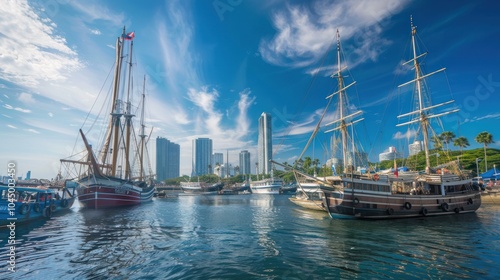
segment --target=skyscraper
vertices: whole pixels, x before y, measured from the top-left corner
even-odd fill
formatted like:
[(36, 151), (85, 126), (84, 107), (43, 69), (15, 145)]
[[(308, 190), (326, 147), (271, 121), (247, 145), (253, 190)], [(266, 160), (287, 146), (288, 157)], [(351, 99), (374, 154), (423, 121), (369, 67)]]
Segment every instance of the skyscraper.
[(389, 160), (393, 160), (397, 158), (402, 158), (403, 156), (403, 154), (399, 152), (397, 152), (395, 147), (391, 146), (384, 152), (379, 154), (379, 161)]
[(258, 167), (259, 169), (257, 173), (262, 174), (270, 174), (271, 170), (271, 164), (269, 161), (272, 157), (272, 121), (270, 113), (263, 112), (259, 119), (259, 124), (258, 147)]
[(196, 176), (200, 175), (209, 174), (210, 172), (209, 165), (211, 168), (212, 160), (211, 162), (212, 152), (212, 140), (208, 138), (199, 138), (193, 140), (192, 153), (192, 176)]
[(156, 171), (157, 181), (162, 181), (166, 179), (175, 178), (180, 177), (180, 145), (175, 143), (171, 142), (165, 138), (157, 137), (156, 142)]
[(246, 175), (247, 174), (251, 174), (251, 168), (250, 153), (246, 150), (244, 150), (240, 152), (239, 157), (239, 173), (242, 174)]

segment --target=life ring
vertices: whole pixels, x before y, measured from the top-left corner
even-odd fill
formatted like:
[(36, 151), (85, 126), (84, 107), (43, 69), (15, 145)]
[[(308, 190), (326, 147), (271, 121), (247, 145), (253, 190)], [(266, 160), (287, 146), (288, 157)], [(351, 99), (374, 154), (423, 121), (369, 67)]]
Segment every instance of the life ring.
[(428, 212), (428, 211), (425, 207), (421, 209), (421, 213), (423, 216), (427, 216)]
[(473, 199), (471, 198), (468, 199), (468, 204), (472, 205), (473, 203)]
[(404, 208), (408, 210), (409, 210), (413, 207), (412, 206), (410, 202), (405, 202), (404, 204)]
[(448, 212), (449, 210), (449, 205), (445, 202), (444, 201), (441, 205), (441, 207), (443, 211)]
[(353, 204), (355, 205), (359, 204), (359, 199), (355, 197), (353, 200)]
[(47, 207), (45, 207), (43, 211), (43, 216), (47, 218), (50, 218), (52, 215), (51, 207), (49, 206)]
[(378, 174), (374, 174), (373, 179), (374, 181), (378, 181), (379, 179), (379, 175)]
[(460, 212), (460, 207), (459, 209), (458, 207), (454, 209), (454, 212), (457, 214), (461, 213)]
[(60, 204), (62, 208), (66, 208), (69, 204), (68, 200), (66, 199), (62, 199)]
[(51, 212), (55, 212), (56, 211), (56, 207), (53, 203), (52, 205), (50, 205)]
[(394, 209), (392, 208), (388, 208), (387, 210), (387, 214), (390, 215), (392, 215), (394, 213)]
[(29, 212), (30, 210), (30, 205), (26, 203), (23, 203), (19, 208), (19, 212), (22, 216), (23, 215)]
[(40, 204), (39, 203), (35, 203), (34, 206), (34, 211), (36, 212), (40, 212)]

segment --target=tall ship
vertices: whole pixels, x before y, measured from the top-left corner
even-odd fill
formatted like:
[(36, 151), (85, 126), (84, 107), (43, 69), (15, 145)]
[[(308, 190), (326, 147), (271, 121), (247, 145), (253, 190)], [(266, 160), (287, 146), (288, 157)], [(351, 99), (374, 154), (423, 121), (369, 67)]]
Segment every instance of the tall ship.
[[(76, 171), (76, 176), (78, 199), (84, 208), (105, 208), (135, 205), (151, 201), (155, 191), (152, 173), (147, 177), (144, 166), (147, 137), (145, 133), (144, 114), (145, 86), (143, 89), (141, 102), (139, 106), (132, 105), (132, 80), (131, 76), (132, 68), (132, 56), (134, 32), (126, 33), (124, 28), (121, 36), (116, 39), (116, 56), (113, 89), (110, 95), (110, 103), (108, 125), (104, 134), (103, 143), (98, 157), (81, 128), (79, 132), (84, 144), (86, 152), (83, 157), (76, 160), (70, 159), (62, 159), (61, 162), (80, 166)], [(133, 126), (134, 108), (142, 108), (138, 141), (134, 141), (135, 137), (135, 131)], [(123, 67), (125, 57), (128, 57), (128, 67)], [(125, 45), (128, 45), (129, 54), (124, 54)]]
[[(398, 174), (396, 165), (394, 174), (361, 174), (354, 172), (352, 167), (345, 164), (340, 185), (333, 185), (334, 190), (324, 190), (325, 198), (325, 205), (332, 218), (381, 219), (406, 218), (430, 216), (437, 216), (475, 212), (481, 206), (481, 195), (479, 189), (472, 184), (472, 179), (461, 170), (456, 161), (431, 169), (429, 157), (429, 144), (430, 120), (445, 115), (458, 111), (458, 109), (447, 110), (443, 112), (435, 113), (433, 109), (440, 108), (454, 101), (449, 101), (433, 105), (424, 93), (424, 84), (426, 78), (445, 69), (441, 69), (425, 75), (420, 66), (419, 59), (425, 54), (417, 54), (415, 38), (416, 34), (416, 29), (411, 19), (412, 52), (413, 58), (404, 64), (411, 64), (415, 73), (415, 79), (399, 86), (413, 84), (417, 103), (415, 110), (397, 117), (410, 119), (398, 126), (417, 124), (422, 135), (426, 164), (425, 171), (420, 172), (416, 171)], [(353, 125), (357, 120), (358, 112), (348, 113), (346, 106), (347, 94), (346, 89), (352, 85), (345, 85), (340, 61), (341, 55), (340, 37), (338, 36), (337, 50), (338, 54), (338, 71), (335, 75), (338, 82), (338, 90), (335, 94), (338, 98), (338, 105), (340, 112), (340, 118), (334, 122), (337, 126), (331, 130), (339, 130), (342, 141), (343, 161), (347, 163), (347, 151), (348, 127)]]

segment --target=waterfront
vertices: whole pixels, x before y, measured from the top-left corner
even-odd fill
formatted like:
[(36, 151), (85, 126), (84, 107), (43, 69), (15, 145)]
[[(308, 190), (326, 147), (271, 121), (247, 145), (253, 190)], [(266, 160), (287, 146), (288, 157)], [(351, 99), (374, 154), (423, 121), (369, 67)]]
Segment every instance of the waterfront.
[(500, 259), (500, 205), (484, 205), (474, 214), (455, 215), (444, 217), (382, 221), (331, 220), (326, 213), (305, 210), (288, 201), (288, 196), (280, 195), (253, 195), (208, 196), (180, 196), (175, 198), (157, 199), (151, 203), (135, 207), (106, 210), (85, 210), (74, 207), (68, 214), (55, 216), (51, 219), (16, 227), (16, 273), (7, 271), (8, 249), (5, 242), (9, 231), (5, 228), (1, 228), (0, 278), (46, 279), (293, 279), (496, 279), (499, 274), (498, 263)]

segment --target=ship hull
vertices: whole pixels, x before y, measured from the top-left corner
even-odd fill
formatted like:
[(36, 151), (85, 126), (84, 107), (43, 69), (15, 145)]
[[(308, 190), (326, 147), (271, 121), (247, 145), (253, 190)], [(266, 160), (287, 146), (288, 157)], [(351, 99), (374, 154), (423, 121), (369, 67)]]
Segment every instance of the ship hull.
[(139, 187), (131, 182), (119, 179), (113, 180), (109, 178), (105, 179), (97, 179), (89, 185), (89, 182), (84, 180), (80, 182), (81, 187), (77, 189), (78, 193), (78, 199), (83, 208), (88, 208), (95, 209), (131, 206), (140, 204), (152, 201), (152, 198), (154, 194), (155, 188), (152, 186)]
[(465, 180), (453, 183), (448, 183), (448, 187), (456, 186), (464, 189), (460, 191), (447, 193), (446, 195), (436, 194), (424, 194), (402, 193), (387, 191), (385, 187), (390, 188), (389, 185), (382, 183), (376, 183), (366, 180), (355, 180), (344, 183), (354, 185), (364, 189), (346, 188), (340, 191), (324, 191), (325, 197), (324, 201), (328, 212), (332, 218), (376, 219), (384, 219), (413, 218), (431, 216), (438, 216), (469, 213), (475, 212), (481, 206), (481, 195), (479, 191), (469, 187), (470, 180)]

